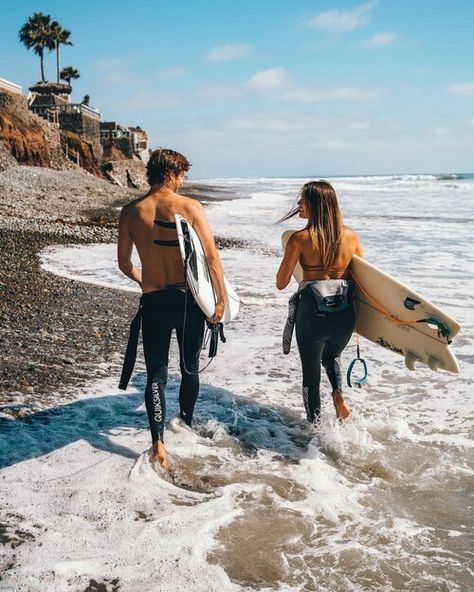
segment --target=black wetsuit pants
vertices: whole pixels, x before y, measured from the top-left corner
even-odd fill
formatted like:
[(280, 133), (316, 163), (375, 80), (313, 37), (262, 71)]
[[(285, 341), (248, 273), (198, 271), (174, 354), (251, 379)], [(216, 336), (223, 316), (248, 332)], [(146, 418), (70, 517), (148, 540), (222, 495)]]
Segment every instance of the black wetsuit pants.
[(143, 345), (147, 374), (147, 383), (145, 393), (145, 401), (153, 442), (163, 439), (166, 408), (165, 391), (168, 375), (168, 366), (170, 342), (173, 328), (176, 332), (180, 355), (180, 366), (182, 377), (179, 394), (180, 415), (187, 425), (191, 425), (193, 412), (199, 389), (199, 357), (203, 340), (205, 321), (204, 315), (188, 292), (186, 318), (184, 319), (185, 295), (181, 290), (168, 289), (144, 294), (141, 298)]
[(340, 355), (350, 339), (354, 328), (355, 318), (354, 310), (352, 304), (343, 312), (336, 314), (325, 314), (317, 311), (315, 300), (310, 291), (302, 290), (296, 316), (296, 335), (303, 372), (303, 398), (308, 421), (313, 422), (320, 414), (320, 389), (321, 363), (324, 367), (333, 391), (342, 389), (342, 382), (340, 366)]

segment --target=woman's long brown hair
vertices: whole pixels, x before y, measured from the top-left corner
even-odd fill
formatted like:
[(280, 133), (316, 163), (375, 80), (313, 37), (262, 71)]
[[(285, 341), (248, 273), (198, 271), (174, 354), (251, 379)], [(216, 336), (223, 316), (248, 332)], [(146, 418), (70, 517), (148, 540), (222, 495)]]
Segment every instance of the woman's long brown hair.
[[(309, 232), (314, 247), (319, 249), (325, 271), (330, 269), (339, 256), (343, 241), (344, 231), (342, 216), (339, 207), (336, 193), (333, 187), (326, 181), (312, 181), (303, 186), (300, 195), (306, 202), (309, 214), (306, 228)], [(290, 219), (299, 212), (299, 208), (295, 207), (278, 221), (281, 222)]]

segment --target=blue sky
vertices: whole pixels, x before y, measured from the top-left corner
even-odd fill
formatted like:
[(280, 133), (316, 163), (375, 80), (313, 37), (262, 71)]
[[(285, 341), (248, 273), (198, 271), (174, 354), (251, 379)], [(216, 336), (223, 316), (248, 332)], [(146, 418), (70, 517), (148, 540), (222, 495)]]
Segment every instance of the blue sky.
[[(474, 3), (470, 0), (433, 1), (423, 0), (324, 1), (295, 0), (183, 1), (52, 1), (0, 0), (0, 77), (19, 83), (26, 89), (39, 78), (39, 59), (18, 42), (17, 33), (27, 16), (38, 10), (50, 15), (72, 32), (73, 47), (64, 47), (62, 64), (79, 68), (82, 77), (74, 85), (74, 98), (79, 102), (87, 92), (105, 120), (115, 120), (125, 125), (140, 125), (148, 131), (152, 148), (159, 145), (180, 150), (194, 163), (191, 176), (316, 176), (418, 172), (469, 172), (474, 170)], [(46, 61), (48, 79), (55, 79), (55, 59), (52, 53)]]

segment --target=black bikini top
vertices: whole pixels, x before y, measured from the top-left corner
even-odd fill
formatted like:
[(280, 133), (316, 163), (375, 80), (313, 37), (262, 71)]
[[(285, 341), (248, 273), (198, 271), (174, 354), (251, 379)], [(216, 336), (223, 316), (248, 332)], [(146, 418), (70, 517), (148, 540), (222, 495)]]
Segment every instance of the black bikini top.
[[(173, 240), (157, 240), (159, 239), (153, 241), (156, 245), (168, 247), (178, 247), (179, 243), (177, 239)], [(154, 224), (160, 227), (171, 229), (176, 229), (176, 224), (173, 222), (162, 221), (158, 220), (154, 220)]]

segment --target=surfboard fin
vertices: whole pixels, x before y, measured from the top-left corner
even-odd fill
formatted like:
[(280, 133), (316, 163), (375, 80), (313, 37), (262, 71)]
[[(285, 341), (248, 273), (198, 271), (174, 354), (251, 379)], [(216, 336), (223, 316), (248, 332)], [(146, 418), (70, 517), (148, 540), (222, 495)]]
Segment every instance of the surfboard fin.
[(428, 358), (428, 360), (427, 364), (430, 369), (434, 371), (437, 371), (441, 363), (441, 360), (440, 360), (434, 356), (430, 355)]
[(415, 370), (415, 364), (417, 361), (421, 361), (421, 359), (414, 353), (408, 350), (407, 350), (405, 354), (405, 363), (406, 367), (410, 370)]

